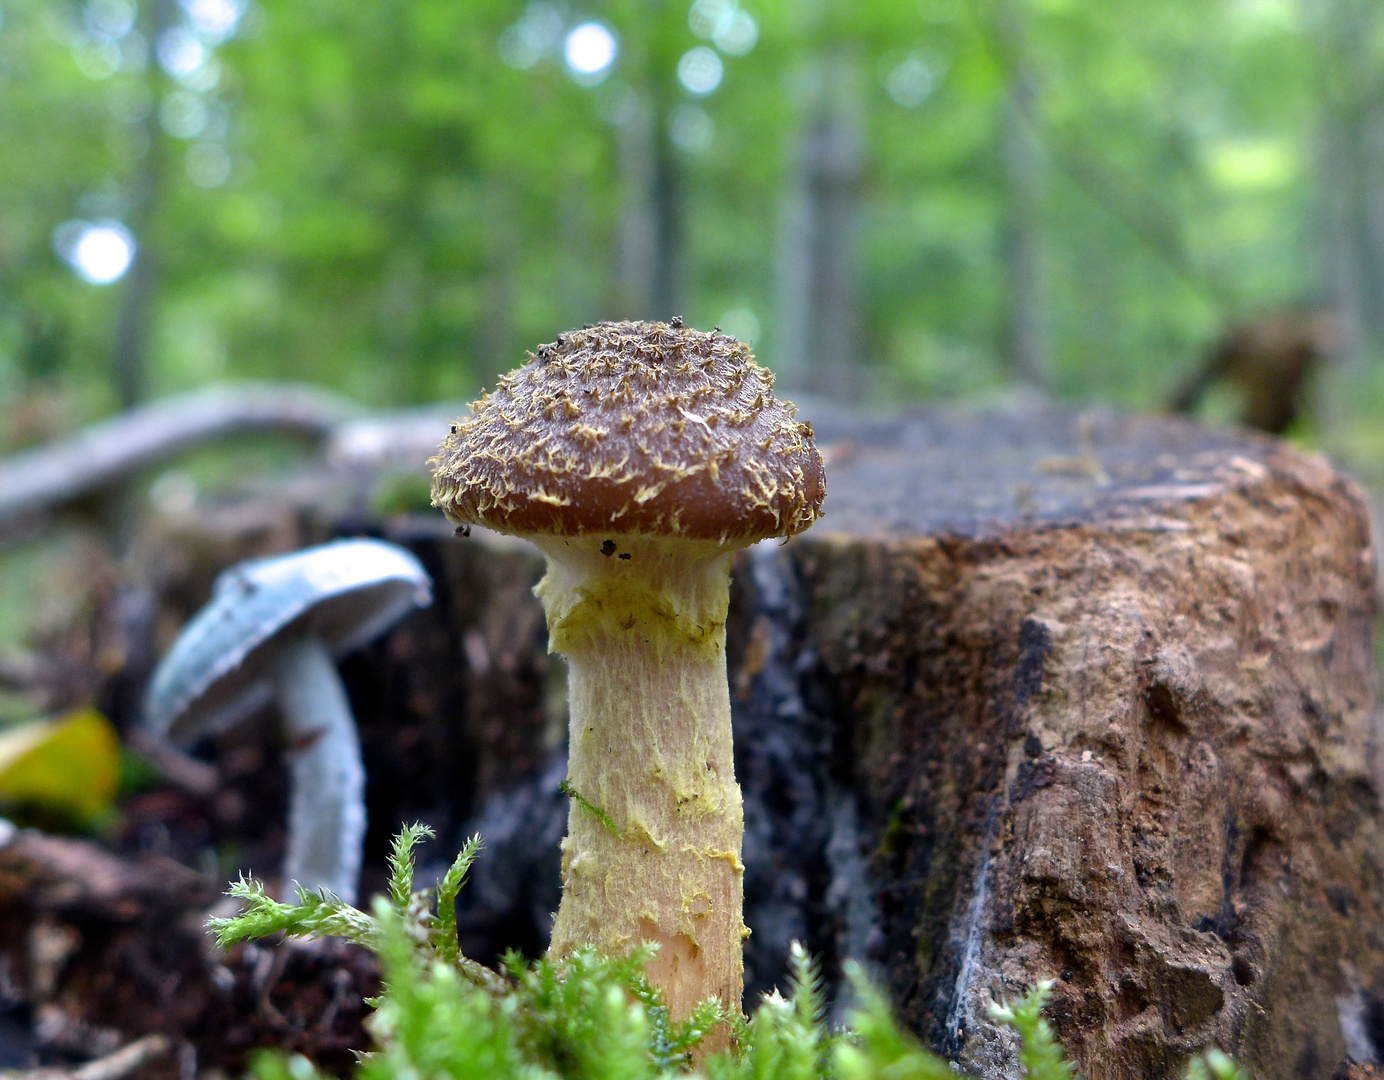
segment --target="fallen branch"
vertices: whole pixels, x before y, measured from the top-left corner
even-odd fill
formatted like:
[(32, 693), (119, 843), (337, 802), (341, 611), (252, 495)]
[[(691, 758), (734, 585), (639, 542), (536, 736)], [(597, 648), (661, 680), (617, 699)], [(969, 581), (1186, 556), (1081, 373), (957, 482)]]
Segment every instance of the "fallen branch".
[(359, 406), (336, 395), (303, 385), (252, 384), (214, 387), (135, 408), (90, 427), (71, 437), (0, 460), (0, 521), (57, 506), (90, 493), (179, 452), (219, 437), (251, 431), (295, 432), (319, 439), (360, 412)]
[(26, 1070), (0, 1070), (0, 1080), (123, 1080), (152, 1061), (167, 1054), (172, 1048), (171, 1040), (165, 1035), (153, 1034), (138, 1039), (110, 1054), (78, 1066), (66, 1069), (49, 1067)]
[(438, 452), (438, 445), (452, 422), (466, 413), (468, 406), (463, 402), (451, 402), (367, 416), (345, 422), (334, 430), (324, 445), (324, 456), (328, 466), (348, 472), (363, 473), (389, 470), (426, 472), (426, 460)]

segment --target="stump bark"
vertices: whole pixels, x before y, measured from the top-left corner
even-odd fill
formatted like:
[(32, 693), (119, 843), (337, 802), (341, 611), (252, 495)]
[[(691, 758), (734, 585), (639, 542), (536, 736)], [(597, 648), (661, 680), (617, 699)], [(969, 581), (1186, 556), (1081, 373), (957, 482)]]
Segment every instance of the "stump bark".
[[(1384, 845), (1378, 753), (1375, 559), (1361, 493), (1323, 462), (1270, 439), (1162, 419), (1050, 413), (866, 421), (807, 408), (829, 457), (825, 520), (789, 545), (752, 548), (736, 566), (728, 649), (739, 777), (745, 795), (746, 1003), (781, 979), (789, 941), (798, 938), (819, 955), (836, 990), (845, 958), (860, 958), (889, 990), (905, 1021), (931, 1045), (984, 1077), (1021, 1076), (1009, 1038), (986, 1019), (985, 1003), (1054, 979), (1053, 1023), (1092, 1080), (1179, 1075), (1189, 1054), (1213, 1043), (1240, 1057), (1259, 1078), (1330, 1078), (1345, 1062), (1377, 1063), (1384, 1048)], [(461, 901), (464, 947), (482, 961), (511, 946), (541, 950), (558, 900), (557, 846), (566, 816), (562, 667), (546, 653), (541, 611), (530, 593), (542, 563), (525, 545), (478, 531), (461, 540), (437, 518), (336, 519), (323, 502), (245, 505), (157, 523), (140, 547), (145, 617), (130, 623), (124, 656), (157, 656), (227, 561), (367, 527), (411, 546), (435, 575), (438, 603), (342, 667), (366, 745), (371, 822), (366, 887), (380, 882), (387, 838), (401, 821), (422, 818), (440, 829), (439, 864), (470, 830), (484, 833), (488, 846)], [(107, 705), (126, 710), (143, 675), (134, 664), (106, 685)], [(255, 868), (273, 874), (279, 856), (275, 838), (239, 837)], [(262, 768), (243, 799), (274, 809)], [(206, 831), (225, 840), (241, 825), (212, 821)]]
[(907, 1019), (935, 1045), (986, 1075), (1017, 1075), (1008, 1041), (985, 1020), (985, 1002), (1053, 978), (1055, 1025), (1088, 1077), (1160, 1077), (1178, 1072), (1189, 1053), (1212, 1042), (1241, 1057), (1257, 1077), (1330, 1077), (1344, 1059), (1378, 1060), (1381, 872), (1374, 555), (1360, 493), (1322, 462), (1275, 443), (1153, 420), (1045, 421), (1008, 432), (966, 421), (917, 429), (915, 449), (881, 448), (836, 471), (827, 527), (790, 555), (810, 608), (806, 637), (837, 720), (849, 790), (857, 797), (878, 914), (870, 947)]

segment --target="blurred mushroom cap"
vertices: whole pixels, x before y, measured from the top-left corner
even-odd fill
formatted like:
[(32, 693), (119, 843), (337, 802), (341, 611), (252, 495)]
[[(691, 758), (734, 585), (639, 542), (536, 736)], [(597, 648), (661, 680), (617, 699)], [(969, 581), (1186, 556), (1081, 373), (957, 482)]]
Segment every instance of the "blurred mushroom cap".
[(266, 705), (272, 695), (277, 641), (312, 636), (335, 656), (342, 656), (374, 639), (414, 607), (431, 603), (431, 580), (416, 558), (399, 546), (370, 538), (336, 541), (289, 554), (239, 563), (218, 576), (210, 602), (190, 621), (154, 673), (145, 699), (144, 724), (180, 743), (230, 726)]
[(569, 536), (600, 533), (670, 536), (744, 544), (803, 531), (817, 518), (825, 492), (823, 465), (808, 424), (795, 420), (795, 406), (774, 396), (772, 373), (754, 362), (748, 347), (726, 334), (697, 332), (674, 320), (672, 325), (655, 322), (604, 323), (563, 334), (501, 380), (495, 390), (472, 405), (471, 415), (456, 422), (434, 459), (433, 502), (453, 520), (515, 534)]

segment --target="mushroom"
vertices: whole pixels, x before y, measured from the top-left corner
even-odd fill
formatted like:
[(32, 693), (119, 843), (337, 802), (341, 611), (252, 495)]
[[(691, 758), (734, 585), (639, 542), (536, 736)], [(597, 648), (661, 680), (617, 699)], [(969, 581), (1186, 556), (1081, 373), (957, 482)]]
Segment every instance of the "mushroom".
[(507, 375), (453, 427), (434, 460), (433, 502), (460, 526), (478, 525), (529, 539), (546, 555), (547, 572), (536, 589), (546, 612), (551, 650), (567, 657), (569, 675), (569, 820), (563, 847), (563, 892), (549, 950), (558, 957), (588, 943), (616, 955), (645, 940), (660, 946), (647, 971), (678, 1020), (709, 996), (738, 1008), (742, 989), (742, 802), (734, 776), (725, 647), (730, 561), (734, 551), (757, 541), (799, 533), (817, 519), (824, 494), (823, 466), (808, 424), (794, 421), (795, 407), (774, 397), (772, 373), (754, 363), (749, 348), (729, 336), (696, 332), (677, 321), (604, 324), (563, 334)]
[(431, 580), (413, 555), (396, 545), (367, 539), (338, 541), (285, 555), (240, 563), (217, 577), (210, 602), (187, 626), (154, 673), (145, 701), (143, 723), (155, 732), (185, 745), (203, 735), (225, 730), (274, 701), (282, 717), (292, 765), (284, 892), (294, 880), (309, 890), (326, 889), (349, 903), (355, 901), (366, 825), (363, 764), (354, 719), (333, 659), (371, 641), (414, 607), (431, 603)]

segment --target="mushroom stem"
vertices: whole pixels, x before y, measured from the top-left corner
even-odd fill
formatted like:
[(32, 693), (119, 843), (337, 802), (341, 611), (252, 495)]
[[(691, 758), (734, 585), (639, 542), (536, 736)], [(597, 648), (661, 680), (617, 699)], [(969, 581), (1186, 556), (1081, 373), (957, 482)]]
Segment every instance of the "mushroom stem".
[(330, 654), (318, 640), (306, 636), (286, 644), (275, 670), (277, 700), (285, 724), (292, 765), (288, 834), (282, 890), (287, 895), (294, 881), (310, 889), (326, 888), (348, 903), (355, 903), (361, 865), (361, 849), (366, 827), (364, 796), (365, 775), (355, 721), (335, 664)]
[(734, 776), (725, 640), (731, 548), (710, 541), (599, 536), (535, 538), (548, 558), (548, 572), (537, 589), (548, 619), (551, 649), (568, 659), (570, 721), (568, 834), (563, 844), (563, 893), (550, 944), (554, 956), (591, 943), (610, 955), (626, 952), (639, 941), (657, 942), (661, 950), (646, 970), (652, 982), (663, 988), (673, 1019), (684, 1019), (698, 1002), (714, 995), (733, 1010), (741, 1006), (742, 968), (742, 801)]

